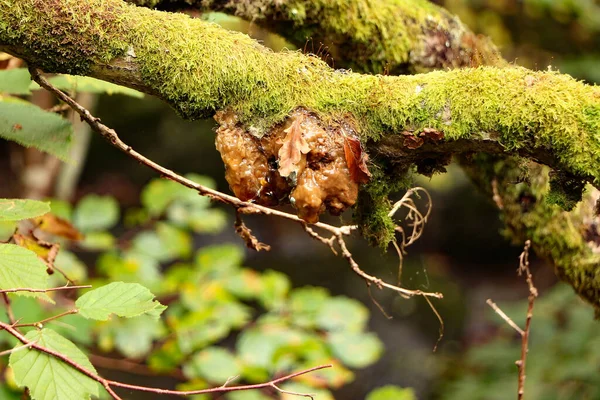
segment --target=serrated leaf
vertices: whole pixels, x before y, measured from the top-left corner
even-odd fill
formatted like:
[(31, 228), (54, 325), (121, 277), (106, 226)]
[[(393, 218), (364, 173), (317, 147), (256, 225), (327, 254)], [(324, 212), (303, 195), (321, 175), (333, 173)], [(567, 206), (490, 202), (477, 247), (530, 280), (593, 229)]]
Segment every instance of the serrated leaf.
[(19, 95), (26, 95), (31, 93), (30, 88), (32, 82), (29, 72), (26, 68), (15, 68), (7, 70), (0, 70), (0, 92)]
[(14, 141), (26, 147), (34, 147), (38, 149), (49, 153), (63, 160), (67, 160), (69, 152), (73, 130), (71, 123), (67, 120), (54, 113), (47, 112), (34, 105), (28, 103), (0, 101), (0, 137), (5, 139)]
[[(117, 94), (121, 94), (137, 98), (143, 98), (143, 93), (130, 88), (125, 87), (108, 82), (89, 77), (65, 75), (67, 74), (62, 74), (49, 78), (50, 83), (62, 90), (101, 94), (105, 93), (109, 95)], [(32, 84), (31, 89), (36, 89), (40, 87)]]
[(376, 389), (372, 391), (367, 395), (366, 400), (416, 400), (416, 397), (412, 389), (408, 388), (403, 388), (396, 386), (391, 385), (387, 385)]
[[(48, 276), (46, 270), (46, 266), (35, 253), (22, 247), (11, 244), (0, 244), (0, 289), (21, 288), (26, 288), (43, 289), (47, 288)], [(19, 295), (42, 298), (48, 301), (52, 300), (44, 293), (16, 292), (15, 294)]]
[(108, 320), (111, 314), (129, 318), (145, 314), (152, 315), (158, 317), (166, 307), (154, 300), (154, 296), (148, 289), (141, 285), (134, 283), (114, 282), (109, 284), (88, 292), (83, 295), (77, 300), (75, 304), (79, 311), (80, 315), (86, 318), (100, 320), (104, 321)]
[(74, 225), (84, 232), (109, 229), (115, 225), (118, 221), (120, 212), (118, 202), (112, 197), (108, 196), (88, 195), (78, 203), (73, 216)]
[(223, 383), (229, 378), (239, 375), (241, 368), (239, 362), (231, 352), (226, 349), (218, 347), (209, 347), (195, 354), (187, 363), (183, 365), (183, 371), (187, 378), (203, 378), (211, 382), (218, 383)]
[[(74, 400), (88, 400), (91, 395), (98, 396), (98, 386), (97, 382), (63, 362), (54, 357), (33, 349), (29, 348), (12, 352), (8, 364), (13, 368), (17, 384), (22, 387), (28, 387), (32, 399), (53, 400), (65, 399)], [(74, 344), (51, 329), (46, 328), (41, 330), (32, 330), (25, 335), (27, 339), (66, 356), (85, 368), (95, 373), (95, 369), (83, 352), (77, 348)]]
[(0, 199), (0, 221), (16, 221), (33, 218), (50, 212), (50, 206), (48, 202), (37, 201), (35, 200), (13, 199)]
[(371, 333), (337, 332), (329, 335), (327, 341), (334, 355), (338, 358), (347, 366), (353, 368), (363, 368), (372, 364), (379, 359), (383, 351), (383, 345), (376, 335)]

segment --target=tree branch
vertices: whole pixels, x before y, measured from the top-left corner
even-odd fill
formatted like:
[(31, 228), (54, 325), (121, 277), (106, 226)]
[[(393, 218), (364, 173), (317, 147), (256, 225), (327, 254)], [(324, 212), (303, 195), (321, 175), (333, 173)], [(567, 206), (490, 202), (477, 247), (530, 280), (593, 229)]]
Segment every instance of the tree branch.
[(275, 1), (253, 0), (234, 1), (222, 0), (125, 0), (131, 3), (143, 6), (169, 9), (190, 7), (202, 11), (219, 11), (240, 17), (278, 33), (296, 46), (317, 54), (325, 53), (327, 58), (331, 58), (336, 67), (371, 73), (397, 75), (409, 72), (423, 72), (433, 69), (443, 69), (484, 65), (506, 65), (499, 52), (487, 37), (474, 34), (463, 25), (458, 18), (442, 8), (424, 0), (349, 0), (339, 1), (311, 0)]
[[(320, 60), (294, 52), (273, 53), (246, 37), (185, 16), (158, 12), (127, 5), (119, 0), (91, 0), (86, 2), (27, 0), (8, 0), (0, 3), (0, 48), (48, 71), (89, 75), (141, 90), (164, 99), (187, 118), (197, 118), (225, 108), (234, 113), (241, 128), (256, 137), (267, 133), (300, 105), (317, 114), (326, 126), (351, 120), (372, 154), (372, 168), (382, 172), (367, 188), (370, 194), (360, 201), (356, 214), (360, 216), (366, 203), (386, 208), (385, 191), (371, 186), (394, 187), (411, 165), (428, 174), (442, 170), (452, 154), (464, 154), (474, 179), (484, 189), (497, 182), (496, 194), (512, 238), (518, 240), (533, 237), (536, 251), (552, 259), (561, 278), (567, 281), (600, 312), (600, 281), (595, 278), (600, 264), (598, 230), (600, 223), (594, 215), (592, 193), (576, 213), (566, 214), (545, 200), (573, 207), (585, 181), (598, 183), (600, 150), (596, 137), (600, 128), (600, 90), (556, 73), (533, 72), (520, 68), (479, 68), (404, 77), (367, 76), (331, 69)], [(409, 60), (423, 48), (406, 33), (405, 49), (397, 53), (393, 45), (380, 46), (395, 23), (384, 16), (413, 15), (424, 33), (431, 20), (433, 34), (420, 37), (422, 42), (443, 36), (444, 24), (434, 22), (443, 12), (418, 0), (380, 1), (372, 12), (387, 9), (388, 13), (353, 13), (346, 28), (334, 27), (325, 29), (326, 17), (319, 25), (324, 34), (359, 42), (367, 26), (381, 31), (373, 37), (378, 53), (343, 52), (332, 57), (350, 57), (359, 70), (371, 71), (381, 68), (381, 59), (406, 60), (415, 70), (427, 63)], [(514, 155), (545, 164), (566, 175), (548, 184), (547, 169), (522, 168), (530, 164), (508, 156)], [(483, 42), (459, 40), (473, 55), (486, 53)], [(299, 30), (314, 20), (312, 8), (303, 8), (307, 14), (293, 21)], [(442, 140), (434, 143), (420, 137), (430, 128), (445, 134)], [(532, 189), (526, 191), (520, 183), (522, 169), (528, 169)], [(492, 57), (481, 57), (476, 64), (504, 65)], [(470, 157), (471, 152), (493, 152), (503, 157)], [(266, 7), (264, 21), (276, 20), (280, 7), (274, 14)], [(435, 59), (442, 59), (446, 49), (438, 44)], [(349, 0), (348, 7), (361, 6), (366, 2)], [(388, 221), (375, 220), (382, 226), (391, 227)], [(344, 9), (331, 6), (327, 13)], [(500, 170), (511, 179), (496, 176)], [(259, 4), (250, 0), (242, 2), (249, 5)], [(368, 217), (386, 213), (369, 212)], [(434, 60), (432, 67), (444, 65)], [(302, 4), (299, 0), (285, 4)], [(535, 199), (525, 204), (523, 199)]]
[(139, 391), (160, 394), (168, 394), (180, 396), (186, 396), (211, 393), (223, 393), (235, 391), (267, 388), (277, 384), (314, 371), (332, 367), (331, 365), (323, 365), (307, 369), (274, 379), (268, 382), (259, 384), (223, 387), (224, 386), (200, 390), (190, 391), (179, 391), (133, 385), (106, 379), (91, 371), (64, 355), (56, 351), (44, 347), (34, 342), (29, 340), (15, 328), (9, 324), (0, 321), (0, 329), (5, 330), (26, 346), (47, 354), (60, 360), (67, 364), (71, 367), (103, 385), (115, 400), (121, 398), (113, 392), (112, 387), (119, 387)]

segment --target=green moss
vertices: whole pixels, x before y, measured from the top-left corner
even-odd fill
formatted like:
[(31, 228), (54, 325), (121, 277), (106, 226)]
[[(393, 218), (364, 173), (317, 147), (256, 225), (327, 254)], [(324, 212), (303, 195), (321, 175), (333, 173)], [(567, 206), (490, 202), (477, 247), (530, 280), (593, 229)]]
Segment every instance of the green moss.
[(101, 63), (108, 63), (116, 57), (123, 55), (127, 48), (127, 44), (121, 37), (123, 32), (122, 19), (118, 3), (108, 4), (101, 0), (92, 0), (83, 2), (76, 0), (49, 1), (41, 0), (20, 0), (0, 2), (0, 43), (19, 46), (25, 45), (25, 56), (31, 60), (35, 60), (37, 66), (49, 71), (59, 71), (72, 74), (88, 74), (92, 66)]
[(360, 228), (361, 235), (373, 246), (378, 246), (385, 251), (390, 243), (394, 238), (396, 224), (393, 218), (388, 215), (392, 208), (392, 204), (389, 199), (390, 195), (399, 191), (408, 189), (412, 182), (411, 174), (409, 170), (397, 171), (386, 171), (380, 166), (371, 164), (370, 169), (373, 176), (368, 184), (361, 187), (356, 205), (354, 211), (353, 217), (355, 221)]
[(199, 0), (188, 0), (188, 2), (206, 10), (224, 11), (251, 21), (261, 23), (270, 29), (274, 29), (299, 48), (307, 48), (319, 52), (318, 48), (328, 45), (338, 67), (351, 68), (356, 71), (375, 73), (390, 73), (394, 75), (400, 72), (430, 70), (428, 69), (480, 65), (483, 58), (488, 65), (504, 64), (495, 46), (485, 39), (477, 37), (468, 31), (455, 16), (426, 0), (288, 0), (275, 3), (269, 0), (243, 0), (230, 2)]
[(597, 313), (600, 313), (600, 274), (596, 271), (600, 270), (600, 253), (596, 250), (598, 245), (588, 243), (586, 232), (593, 228), (593, 199), (590, 195), (571, 212), (567, 212), (557, 205), (548, 203), (547, 199), (550, 189), (549, 169), (534, 163), (529, 163), (529, 182), (516, 183), (522, 176), (523, 165), (521, 160), (481, 154), (469, 160), (463, 160), (462, 163), (468, 173), (478, 186), (487, 190), (492, 198), (492, 182), (496, 182), (496, 195), (500, 197), (503, 207), (501, 215), (507, 227), (505, 234), (517, 244), (522, 245), (525, 240), (531, 240), (537, 253), (553, 261), (558, 276), (572, 285), (576, 292), (595, 306)]

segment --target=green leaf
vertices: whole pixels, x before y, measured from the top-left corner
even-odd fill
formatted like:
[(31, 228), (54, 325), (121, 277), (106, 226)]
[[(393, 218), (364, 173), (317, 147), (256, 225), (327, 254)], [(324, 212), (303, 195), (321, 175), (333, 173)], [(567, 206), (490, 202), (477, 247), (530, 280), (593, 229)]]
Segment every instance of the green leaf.
[(236, 345), (237, 351), (240, 357), (246, 364), (268, 369), (273, 368), (274, 358), (279, 347), (287, 346), (293, 343), (303, 343), (308, 335), (283, 325), (272, 324), (266, 324), (262, 326), (246, 329), (242, 332)]
[[(13, 368), (17, 384), (22, 387), (29, 387), (31, 399), (51, 399), (88, 400), (90, 395), (98, 396), (98, 384), (94, 380), (54, 357), (30, 348), (12, 352), (8, 364)], [(41, 330), (32, 330), (26, 334), (26, 338), (44, 347), (62, 354), (88, 370), (96, 373), (95, 369), (83, 352), (77, 348), (74, 344), (51, 329), (46, 328)]]
[(329, 298), (329, 293), (325, 288), (319, 287), (312, 287), (309, 286), (293, 290), (290, 294), (290, 304), (291, 318), (295, 325), (307, 328), (314, 328), (316, 325), (316, 320), (320, 311)]
[[(307, 394), (311, 394), (315, 399), (322, 400), (335, 400), (332, 394), (328, 390), (322, 389), (317, 389), (311, 386), (305, 384), (294, 382), (288, 382), (279, 386), (284, 390), (290, 392)], [(297, 400), (299, 396), (292, 394), (284, 393), (280, 395), (280, 400)]]
[(272, 398), (265, 395), (262, 391), (258, 390), (245, 390), (241, 391), (237, 391), (229, 393), (225, 396), (227, 400), (269, 400)]
[(237, 245), (229, 244), (222, 245), (215, 245), (202, 248), (197, 253), (195, 259), (195, 263), (200, 271), (204, 272), (208, 272), (215, 277), (227, 277), (239, 269), (244, 256), (244, 250)]
[(50, 202), (51, 213), (58, 217), (68, 221), (72, 221), (72, 205), (68, 202), (63, 200), (55, 199), (51, 199)]
[[(178, 183), (165, 179), (154, 179), (145, 187), (141, 195), (141, 200), (142, 204), (149, 212), (153, 216), (158, 216), (165, 212), (168, 206), (177, 201), (183, 201), (183, 205), (197, 210), (207, 208), (211, 201), (206, 197), (200, 196), (197, 191), (186, 187)], [(186, 178), (204, 186), (212, 188), (216, 187), (214, 181), (209, 178), (194, 174), (187, 174)]]
[[(0, 289), (21, 288), (26, 288), (43, 289), (47, 288), (48, 277), (46, 265), (32, 251), (13, 244), (0, 244)], [(44, 293), (20, 292), (16, 292), (15, 294), (24, 296), (37, 297), (50, 301), (52, 300)]]
[(19, 95), (27, 95), (31, 93), (30, 86), (32, 82), (29, 72), (26, 68), (14, 68), (16, 69), (4, 70), (0, 70), (0, 92)]
[(362, 331), (365, 327), (368, 317), (368, 311), (366, 307), (358, 301), (342, 296), (338, 296), (327, 300), (319, 311), (317, 318), (317, 325), (321, 328), (330, 331), (338, 331), (342, 330), (357, 331)]
[(271, 270), (267, 270), (262, 275), (262, 289), (259, 295), (259, 300), (266, 309), (275, 309), (280, 307), (284, 304), (286, 296), (288, 295), (291, 285), (288, 277), (283, 273)]
[(118, 221), (120, 212), (118, 202), (112, 197), (108, 196), (88, 195), (79, 202), (74, 212), (73, 219), (75, 226), (79, 229), (84, 232), (109, 229), (115, 225)]
[(333, 354), (349, 367), (354, 368), (363, 368), (372, 364), (378, 360), (383, 351), (383, 345), (376, 335), (372, 333), (337, 332), (329, 334), (327, 341), (331, 348)]
[(49, 203), (35, 200), (13, 199), (0, 199), (0, 222), (7, 221), (16, 221), (33, 218), (50, 212), (50, 207)]
[(157, 223), (156, 232), (148, 231), (142, 232), (135, 237), (132, 244), (132, 248), (137, 252), (145, 254), (161, 262), (166, 262), (176, 259), (187, 258), (191, 255), (192, 249), (191, 237), (189, 233), (167, 223)]
[(367, 395), (366, 400), (415, 400), (417, 399), (412, 389), (408, 388), (408, 389), (395, 386), (391, 385), (387, 385), (376, 389), (372, 391)]
[(209, 347), (194, 355), (188, 363), (184, 364), (183, 369), (184, 374), (189, 378), (204, 378), (210, 382), (219, 383), (223, 383), (229, 378), (239, 375), (241, 369), (239, 363), (231, 352), (226, 349), (219, 347)]
[(141, 285), (134, 283), (114, 282), (109, 284), (88, 292), (83, 295), (77, 300), (75, 304), (79, 311), (80, 315), (86, 318), (107, 321), (112, 313), (119, 316), (128, 318), (146, 314), (158, 317), (166, 307), (154, 300), (154, 296), (148, 289)]
[(109, 344), (104, 346), (103, 350), (108, 351), (113, 351), (113, 346), (128, 358), (139, 358), (148, 354), (152, 349), (152, 345), (154, 340), (163, 338), (166, 331), (160, 319), (158, 319), (147, 315), (143, 315), (136, 318), (126, 319), (120, 319), (107, 324), (102, 325), (98, 333), (98, 343)]
[(50, 83), (62, 90), (92, 93), (97, 93), (101, 94), (105, 93), (109, 95), (117, 94), (121, 94), (137, 98), (143, 98), (144, 94), (138, 91), (108, 82), (89, 77), (75, 76), (65, 75), (58, 75), (49, 79)]
[(114, 236), (110, 233), (106, 231), (94, 231), (86, 234), (83, 241), (79, 242), (79, 246), (88, 250), (96, 251), (103, 250), (108, 250), (113, 248), (116, 241)]
[(34, 105), (28, 103), (0, 101), (0, 137), (5, 139), (14, 141), (26, 147), (34, 147), (38, 149), (49, 153), (63, 160), (67, 160), (69, 152), (73, 130), (71, 123), (67, 120), (54, 113), (47, 112)]

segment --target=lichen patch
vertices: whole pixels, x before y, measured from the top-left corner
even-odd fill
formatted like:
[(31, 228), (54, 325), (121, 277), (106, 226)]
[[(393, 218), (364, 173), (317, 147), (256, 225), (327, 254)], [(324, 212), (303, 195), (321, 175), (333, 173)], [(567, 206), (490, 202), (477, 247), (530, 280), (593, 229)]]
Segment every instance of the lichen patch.
[(222, 111), (218, 112), (215, 117), (220, 126), (217, 130), (216, 145), (226, 167), (226, 178), (233, 192), (241, 199), (269, 206), (290, 203), (297, 209), (299, 217), (310, 223), (317, 222), (320, 214), (327, 211), (337, 216), (355, 203), (358, 195), (359, 184), (353, 178), (347, 163), (344, 144), (348, 137), (356, 141), (358, 137), (347, 121), (340, 123), (333, 122), (326, 124), (314, 114), (300, 107), (292, 113), (285, 121), (275, 126), (259, 139), (255, 136), (239, 122), (235, 113)]

